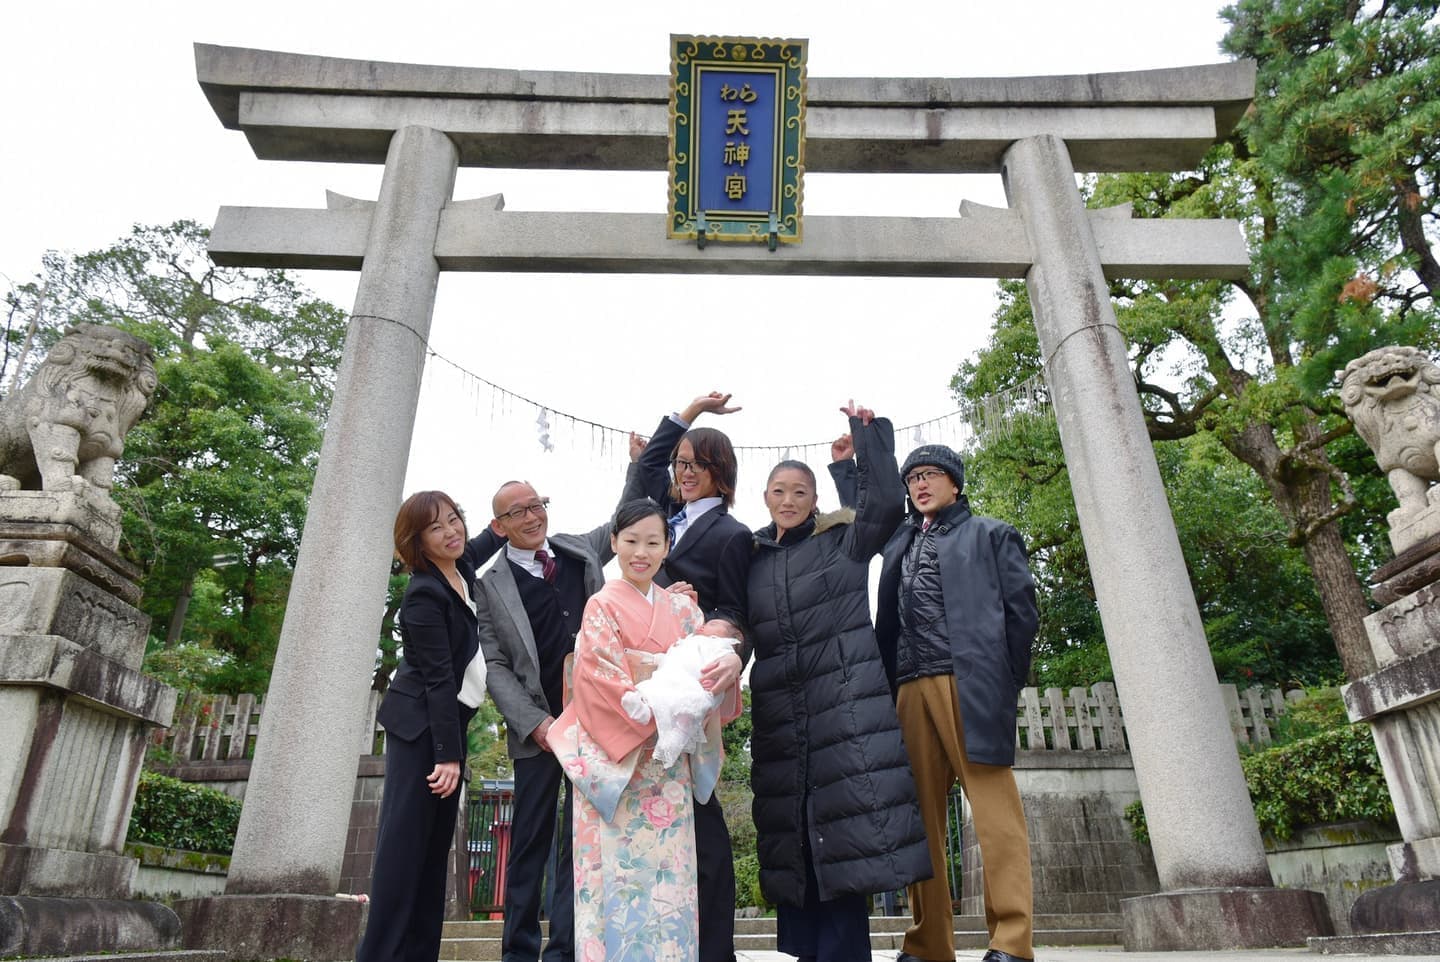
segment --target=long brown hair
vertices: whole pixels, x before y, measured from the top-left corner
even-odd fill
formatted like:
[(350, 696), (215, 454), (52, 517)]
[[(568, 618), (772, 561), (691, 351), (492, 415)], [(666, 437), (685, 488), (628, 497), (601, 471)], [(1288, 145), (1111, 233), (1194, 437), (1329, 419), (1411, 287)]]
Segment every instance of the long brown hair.
[[(435, 571), (434, 567), (421, 548), (421, 541), (424, 530), (441, 515), (446, 506), (456, 513), (464, 524), (464, 513), (452, 498), (443, 492), (431, 490), (414, 493), (402, 503), (394, 521), (394, 538), (395, 552), (407, 571)], [(468, 541), (468, 526), (464, 535)]]
[[(690, 429), (680, 440), (690, 442), (695, 459), (707, 462), (718, 493), (727, 507), (733, 507), (737, 481), (738, 467), (733, 445), (726, 434), (716, 429), (702, 427)], [(678, 477), (673, 480), (670, 495), (675, 502), (681, 500)], [(670, 455), (673, 469), (673, 462), (679, 447), (678, 441), (676, 448)]]

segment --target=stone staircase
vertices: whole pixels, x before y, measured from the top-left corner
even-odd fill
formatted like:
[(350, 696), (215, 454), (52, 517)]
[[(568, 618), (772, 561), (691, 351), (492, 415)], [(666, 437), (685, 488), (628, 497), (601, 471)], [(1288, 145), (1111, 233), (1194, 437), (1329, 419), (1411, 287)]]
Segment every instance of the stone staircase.
[[(1035, 918), (1034, 942), (1040, 946), (1119, 945), (1121, 922), (1118, 914), (1092, 915), (1040, 915)], [(500, 946), (503, 922), (495, 921), (445, 922), (439, 959), (443, 962), (492, 962), (501, 958)], [(764, 918), (736, 918), (736, 951), (776, 951), (775, 918)], [(906, 929), (910, 923), (909, 917), (872, 916), (870, 920), (871, 951), (899, 950)], [(955, 921), (955, 944), (958, 950), (984, 949), (989, 941), (982, 916), (956, 916)]]

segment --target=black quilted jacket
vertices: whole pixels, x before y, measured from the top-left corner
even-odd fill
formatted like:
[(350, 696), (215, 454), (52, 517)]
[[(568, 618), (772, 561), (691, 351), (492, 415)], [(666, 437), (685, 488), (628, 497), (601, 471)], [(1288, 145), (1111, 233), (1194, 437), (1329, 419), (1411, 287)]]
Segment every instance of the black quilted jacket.
[(810, 853), (822, 901), (844, 894), (891, 891), (932, 874), (912, 777), (890, 690), (869, 617), (868, 561), (882, 548), (901, 518), (903, 507), (890, 423), (879, 418), (866, 428), (852, 418), (859, 476), (858, 510), (825, 515), (791, 531), (777, 544), (773, 525), (758, 532), (748, 586), (748, 639), (755, 649), (751, 676), (753, 733), (751, 782), (762, 890), (773, 901), (799, 905), (805, 896), (804, 858)]

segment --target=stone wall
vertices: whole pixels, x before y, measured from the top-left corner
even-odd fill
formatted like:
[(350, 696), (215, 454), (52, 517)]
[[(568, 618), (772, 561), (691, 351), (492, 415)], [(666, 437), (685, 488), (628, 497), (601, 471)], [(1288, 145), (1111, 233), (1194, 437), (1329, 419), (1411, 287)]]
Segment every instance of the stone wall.
[[(1035, 913), (1040, 914), (1120, 913), (1119, 900), (1160, 890), (1150, 847), (1134, 841), (1122, 811), (1140, 795), (1128, 752), (1095, 750), (1084, 752), (1020, 751), (1014, 769), (1026, 814), (1030, 840)], [(983, 916), (983, 868), (973, 826), (967, 813), (963, 831), (961, 914)]]
[(191, 852), (129, 842), (125, 847), (125, 852), (139, 861), (132, 893), (138, 897), (159, 899), (192, 898), (223, 894), (229, 860), (227, 856)]
[(350, 818), (346, 836), (346, 849), (341, 872), (340, 891), (348, 893), (368, 893), (371, 880), (373, 860), (378, 832), (380, 806), (383, 793), (384, 769), (383, 756), (361, 756)]
[[(1030, 837), (1035, 910), (1039, 914), (1120, 913), (1120, 900), (1160, 891), (1158, 876), (1149, 846), (1134, 841), (1123, 809), (1140, 798), (1117, 692), (1110, 682), (1088, 688), (1024, 688), (1018, 697), (1016, 778), (1025, 810)], [(1304, 695), (1257, 688), (1238, 690), (1232, 684), (1220, 686), (1237, 744), (1269, 744), (1271, 725), (1284, 710), (1286, 701)], [(967, 809), (962, 832), (960, 912), (983, 915), (983, 864)]]
[(1387, 847), (1400, 837), (1395, 830), (1359, 821), (1302, 828), (1290, 841), (1278, 842), (1267, 839), (1267, 859), (1275, 884), (1279, 887), (1314, 890), (1324, 894), (1336, 936), (1351, 935), (1350, 909), (1364, 892), (1391, 884)]

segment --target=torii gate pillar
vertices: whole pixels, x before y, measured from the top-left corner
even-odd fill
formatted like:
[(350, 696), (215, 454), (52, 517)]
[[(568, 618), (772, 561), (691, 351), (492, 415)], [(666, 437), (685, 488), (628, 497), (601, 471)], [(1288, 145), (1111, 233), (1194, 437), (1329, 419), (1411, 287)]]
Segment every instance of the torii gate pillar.
[[(434, 251), (441, 210), (451, 198), (458, 161), (456, 146), (444, 133), (410, 125), (392, 134), (378, 201), (373, 207), (359, 283), (258, 738), (268, 749), (255, 755), (224, 896), (177, 903), (190, 948), (207, 941), (252, 958), (352, 959), (362, 906), (335, 899), (350, 810), (357, 757), (370, 751), (370, 731), (360, 731), (367, 680), (373, 669), (375, 641), (355, 637), (354, 622), (330, 613), (370, 611), (385, 595), (388, 566), (374, 563), (394, 554), (390, 522), (401, 499), (439, 273)], [(294, 724), (305, 718), (326, 720), (319, 730)]]
[[(1002, 169), (1007, 196), (1024, 221), (1033, 259), (1026, 280), (1080, 525), (1119, 693), (1162, 890), (1158, 895), (1121, 900), (1126, 950), (1168, 950), (1303, 944), (1307, 936), (1331, 931), (1324, 900), (1317, 892), (1274, 888), (1175, 527), (1128, 366), (1126, 344), (1117, 324), (1099, 254), (1064, 141), (1049, 135), (1019, 140), (1007, 151)], [(1174, 765), (1177, 746), (1184, 745), (1184, 766)]]

